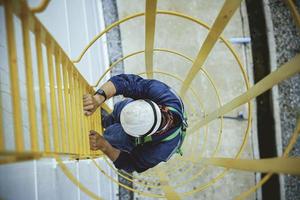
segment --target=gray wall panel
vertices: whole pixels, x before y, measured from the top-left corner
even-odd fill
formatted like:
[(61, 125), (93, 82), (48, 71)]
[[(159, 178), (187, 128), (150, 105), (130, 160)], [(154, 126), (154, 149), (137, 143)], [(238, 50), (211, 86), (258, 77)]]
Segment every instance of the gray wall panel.
[(31, 199), (29, 200), (35, 199), (35, 183), (34, 170), (33, 161), (27, 161), (29, 162), (24, 162), (12, 164), (0, 165), (0, 198), (3, 199), (8, 200), (27, 199)]
[[(94, 164), (90, 161), (80, 161), (79, 164), (79, 178), (80, 182), (86, 186), (91, 191), (98, 195), (100, 195), (99, 191), (99, 184), (97, 183), (98, 173), (100, 173), (96, 168)], [(91, 198), (85, 194), (85, 193), (81, 191), (80, 194), (80, 199), (83, 200), (87, 200)]]
[(38, 177), (37, 181), (38, 199), (49, 200), (57, 199), (57, 187), (61, 187), (57, 184), (57, 178), (56, 174), (55, 161), (52, 160), (54, 159), (42, 159), (37, 161), (36, 160), (37, 165), (36, 170), (37, 168), (37, 177)]
[[(70, 199), (74, 200), (79, 199), (79, 192), (78, 187), (71, 182), (65, 175), (62, 170), (58, 167), (57, 167), (55, 171), (56, 180), (55, 185), (56, 185), (56, 189), (57, 199), (61, 200)], [(69, 162), (71, 163), (67, 163), (66, 165), (72, 174), (76, 177), (77, 177), (78, 169), (78, 165), (73, 162)]]

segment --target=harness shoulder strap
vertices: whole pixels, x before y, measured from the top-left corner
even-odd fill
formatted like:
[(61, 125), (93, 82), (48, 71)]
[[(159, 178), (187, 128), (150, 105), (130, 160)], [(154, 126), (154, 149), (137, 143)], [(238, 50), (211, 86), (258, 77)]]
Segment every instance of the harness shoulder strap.
[[(186, 133), (185, 131), (187, 126), (186, 120), (186, 116), (184, 111), (184, 121), (182, 126), (181, 126), (175, 131), (170, 135), (162, 140), (160, 141), (164, 142), (169, 141), (173, 139), (180, 134), (181, 136), (181, 144), (178, 148), (176, 152), (182, 155), (181, 146), (185, 137)], [(147, 143), (152, 141), (152, 136), (147, 136), (143, 137), (137, 138), (135, 140), (135, 144), (137, 145)], [(172, 107), (168, 106), (166, 107), (171, 111), (175, 112), (180, 115), (181, 113), (176, 109)]]
[(175, 112), (179, 113), (180, 112), (176, 109), (172, 107), (168, 106), (167, 107), (168, 109)]
[[(186, 114), (185, 110), (183, 113), (183, 129), (186, 129), (188, 126)], [(171, 111), (175, 112), (180, 115), (182, 114), (176, 109), (172, 107), (167, 106), (167, 108)]]
[(167, 137), (162, 140), (162, 142), (169, 141), (173, 139), (179, 134), (180, 134), (181, 130), (181, 127), (179, 127), (176, 131)]
[[(152, 140), (152, 136), (147, 136), (145, 137), (135, 138), (135, 143), (136, 145), (143, 144), (149, 142), (153, 141)], [(180, 126), (177, 130), (167, 137), (160, 141), (164, 142), (169, 141), (176, 137), (177, 135), (181, 133), (181, 128)]]

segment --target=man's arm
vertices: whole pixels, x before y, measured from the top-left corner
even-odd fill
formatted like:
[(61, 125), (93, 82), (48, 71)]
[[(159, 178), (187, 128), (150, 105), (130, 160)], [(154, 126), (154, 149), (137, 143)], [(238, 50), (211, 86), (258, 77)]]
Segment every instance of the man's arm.
[(128, 153), (128, 152), (121, 151), (115, 148), (103, 137), (98, 133), (95, 131), (91, 130), (89, 135), (90, 149), (93, 150), (100, 150), (107, 156), (108, 156), (111, 161), (113, 161), (116, 168), (126, 170), (124, 171), (131, 172), (136, 171), (140, 173), (154, 166), (163, 160), (152, 159), (150, 158), (156, 155), (154, 154), (153, 156), (153, 149), (150, 149), (150, 151), (148, 154), (146, 149), (142, 150), (142, 149), (137, 150), (133, 152), (132, 151), (133, 155)]
[[(124, 95), (125, 97), (129, 97), (133, 99), (149, 99), (153, 101), (158, 104), (163, 105), (172, 103), (173, 104), (179, 104), (177, 105), (171, 106), (175, 107), (180, 106), (180, 102), (176, 96), (170, 91), (168, 86), (160, 81), (149, 79), (143, 79), (142, 77), (132, 74), (119, 74), (121, 75), (114, 76), (107, 82), (101, 88), (105, 93), (108, 99), (113, 96), (118, 95)], [(105, 101), (104, 97), (98, 94), (95, 95), (87, 94), (83, 96), (84, 113), (88, 116), (92, 115), (99, 106)]]
[[(83, 106), (84, 114), (87, 116), (89, 116), (93, 114), (102, 103), (104, 103), (105, 99), (102, 95), (97, 94), (95, 95), (89, 94), (85, 94), (83, 97)], [(101, 86), (101, 88), (105, 93), (108, 99), (112, 97), (116, 94), (116, 89), (114, 85), (111, 81), (109, 81), (107, 82)]]
[[(145, 79), (137, 75), (131, 74), (121, 74), (111, 77), (110, 80), (114, 85), (116, 89), (116, 95), (122, 95), (125, 97), (129, 97), (133, 99), (148, 99), (152, 100), (156, 99), (159, 95), (160, 91), (162, 93), (166, 91), (161, 91), (162, 88), (163, 90), (168, 88), (168, 86), (163, 83), (156, 80), (150, 79)], [(153, 88), (155, 92), (150, 92), (151, 88)]]
[(137, 75), (131, 74), (121, 74), (116, 76), (111, 77), (110, 81), (113, 83), (116, 89), (116, 95), (122, 95), (125, 97), (129, 97), (133, 99), (148, 99), (153, 101), (159, 105), (167, 105), (181, 110), (181, 104), (179, 98), (170, 90), (169, 86), (162, 82), (157, 80), (151, 79), (145, 79)]
[(106, 140), (98, 133), (95, 131), (91, 130), (89, 135), (90, 149), (93, 150), (100, 150), (110, 158), (113, 162), (116, 161), (120, 154), (120, 150), (119, 150), (115, 148)]

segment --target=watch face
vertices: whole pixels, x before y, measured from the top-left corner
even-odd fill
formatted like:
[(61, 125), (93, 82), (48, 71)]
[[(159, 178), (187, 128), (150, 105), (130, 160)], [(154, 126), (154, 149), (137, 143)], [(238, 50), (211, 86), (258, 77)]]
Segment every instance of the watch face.
[(103, 90), (98, 90), (97, 93), (101, 95), (103, 95)]
[(102, 89), (99, 89), (99, 91), (98, 89), (96, 93), (102, 96), (106, 99), (107, 97), (105, 93)]

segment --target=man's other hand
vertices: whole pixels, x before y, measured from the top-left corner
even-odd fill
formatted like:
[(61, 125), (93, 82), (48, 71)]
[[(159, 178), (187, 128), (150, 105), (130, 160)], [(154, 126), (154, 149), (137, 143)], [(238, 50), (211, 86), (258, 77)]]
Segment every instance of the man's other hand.
[(84, 114), (87, 116), (89, 116), (93, 114), (97, 109), (105, 100), (105, 98), (100, 95), (94, 95), (94, 96), (90, 94), (87, 94), (83, 95), (83, 106)]
[(100, 134), (93, 130), (90, 130), (89, 137), (90, 149), (93, 150), (100, 150), (104, 152), (107, 148), (108, 143)]

